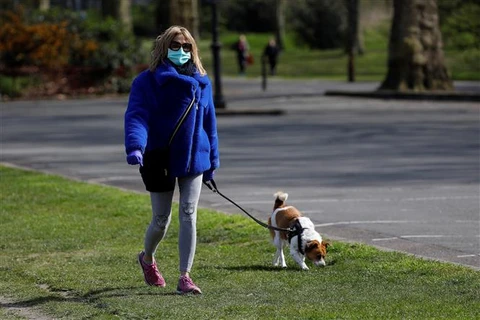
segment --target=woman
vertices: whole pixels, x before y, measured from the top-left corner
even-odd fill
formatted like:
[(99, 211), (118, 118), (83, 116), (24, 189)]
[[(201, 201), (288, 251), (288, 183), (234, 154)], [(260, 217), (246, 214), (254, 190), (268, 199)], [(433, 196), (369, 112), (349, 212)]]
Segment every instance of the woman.
[(212, 95), (212, 86), (199, 58), (197, 45), (189, 31), (185, 27), (171, 26), (156, 39), (149, 70), (142, 71), (133, 81), (125, 117), (125, 145), (128, 165), (140, 165), (140, 171), (146, 190), (150, 192), (152, 211), (152, 219), (146, 231), (144, 242), (144, 250), (137, 256), (143, 271), (145, 282), (154, 286), (165, 287), (165, 281), (158, 269), (155, 259), (156, 249), (165, 235), (171, 220), (171, 212), (174, 190), (177, 182), (179, 189), (179, 239), (180, 276), (177, 288), (179, 294), (193, 293), (200, 294), (201, 290), (192, 280), (189, 274), (193, 264), (196, 246), (196, 230), (197, 206), (203, 181), (213, 180), (214, 170), (219, 167), (218, 143), (215, 112)]
[(249, 45), (246, 37), (243, 33), (239, 36), (239, 40), (235, 43), (234, 49), (236, 50), (237, 56), (237, 61), (239, 68), (239, 74), (241, 75), (245, 75), (247, 60), (250, 54), (249, 51)]

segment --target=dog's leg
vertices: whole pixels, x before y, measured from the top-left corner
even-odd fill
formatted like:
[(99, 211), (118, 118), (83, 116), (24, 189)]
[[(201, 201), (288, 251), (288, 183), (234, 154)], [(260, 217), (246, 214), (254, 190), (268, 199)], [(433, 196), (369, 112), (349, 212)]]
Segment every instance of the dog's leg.
[(280, 264), (282, 268), (286, 268), (287, 267), (283, 250), (284, 244), (284, 240), (280, 239), (279, 238), (280, 246)]
[(278, 266), (280, 257), (277, 243), (278, 241), (278, 235), (276, 231), (273, 240), (272, 238), (272, 243), (277, 249), (274, 255), (273, 264), (274, 266)]
[(275, 266), (281, 265), (281, 267), (286, 268), (285, 257), (284, 258), (283, 247), (283, 241), (280, 237), (279, 233), (277, 232), (275, 232), (274, 245), (275, 245), (277, 249), (274, 257), (273, 264)]
[(291, 255), (301, 268), (303, 270), (309, 270), (308, 266), (305, 263), (305, 257), (299, 253), (296, 247), (292, 245), (293, 241), (292, 239), (290, 250)]

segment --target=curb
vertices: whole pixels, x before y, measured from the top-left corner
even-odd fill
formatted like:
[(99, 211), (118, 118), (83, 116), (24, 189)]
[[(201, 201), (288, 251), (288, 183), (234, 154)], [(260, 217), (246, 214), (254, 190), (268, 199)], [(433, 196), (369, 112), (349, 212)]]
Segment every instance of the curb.
[(282, 115), (286, 113), (284, 110), (278, 109), (235, 109), (221, 108), (217, 108), (215, 111), (217, 116), (227, 116), (231, 115), (246, 116), (254, 116), (269, 115), (269, 116), (273, 115), (277, 116)]
[(465, 101), (480, 102), (480, 93), (474, 92), (434, 92), (436, 93), (428, 92), (401, 92), (385, 90), (380, 91), (358, 92), (350, 91), (330, 90), (325, 92), (325, 96), (337, 96), (360, 97), (367, 98), (390, 99), (419, 100), (448, 101)]

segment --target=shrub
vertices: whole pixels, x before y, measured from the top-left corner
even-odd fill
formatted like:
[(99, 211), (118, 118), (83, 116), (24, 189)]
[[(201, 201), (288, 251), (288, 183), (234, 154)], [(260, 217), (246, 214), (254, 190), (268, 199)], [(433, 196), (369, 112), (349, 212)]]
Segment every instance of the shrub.
[(289, 6), (288, 14), (288, 18), (297, 37), (297, 41), (302, 44), (307, 44), (310, 48), (323, 49), (330, 49), (342, 47), (344, 45), (346, 22), (346, 9), (343, 1), (331, 0), (300, 0)]
[(124, 29), (121, 23), (111, 18), (102, 19), (93, 12), (75, 12), (54, 7), (46, 12), (34, 11), (26, 12), (20, 8), (13, 11), (5, 12), (0, 25), (0, 55), (3, 66), (3, 73), (18, 76), (22, 72), (12, 73), (5, 68), (30, 70), (32, 66), (39, 67), (42, 86), (47, 86), (53, 89), (39, 91), (51, 93), (71, 93), (83, 88), (89, 92), (123, 92), (128, 91), (132, 73), (136, 65), (145, 62), (143, 58), (148, 56), (135, 37)]
[(463, 50), (471, 48), (480, 48), (480, 21), (478, 18), (480, 15), (480, 4), (476, 3), (466, 3), (461, 5), (455, 10), (445, 16), (442, 25), (442, 33), (444, 41), (447, 47)]
[(68, 63), (68, 44), (69, 34), (66, 28), (66, 23), (53, 24), (49, 23), (38, 23), (30, 25), (25, 24), (22, 11), (13, 12), (9, 11), (2, 14), (1, 18), (3, 22), (0, 29), (0, 56), (3, 62), (9, 67), (19, 67), (27, 65), (31, 65), (50, 68), (61, 67)]

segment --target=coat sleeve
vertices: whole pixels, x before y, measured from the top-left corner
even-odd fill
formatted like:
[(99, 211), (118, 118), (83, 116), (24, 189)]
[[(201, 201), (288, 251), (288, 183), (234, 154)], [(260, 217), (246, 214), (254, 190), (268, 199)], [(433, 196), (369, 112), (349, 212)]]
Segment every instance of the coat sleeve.
[(204, 129), (207, 134), (209, 140), (210, 146), (210, 160), (211, 166), (210, 170), (214, 170), (220, 167), (219, 153), (218, 146), (217, 126), (215, 108), (213, 100), (212, 91), (212, 86), (210, 85), (208, 86), (209, 94), (209, 101), (205, 116), (204, 117)]
[(145, 96), (143, 92), (143, 88), (139, 76), (133, 81), (129, 97), (128, 104), (125, 114), (124, 121), (125, 145), (125, 150), (127, 154), (135, 150), (139, 150), (144, 154), (147, 142), (149, 126), (148, 128), (149, 110), (145, 100)]

